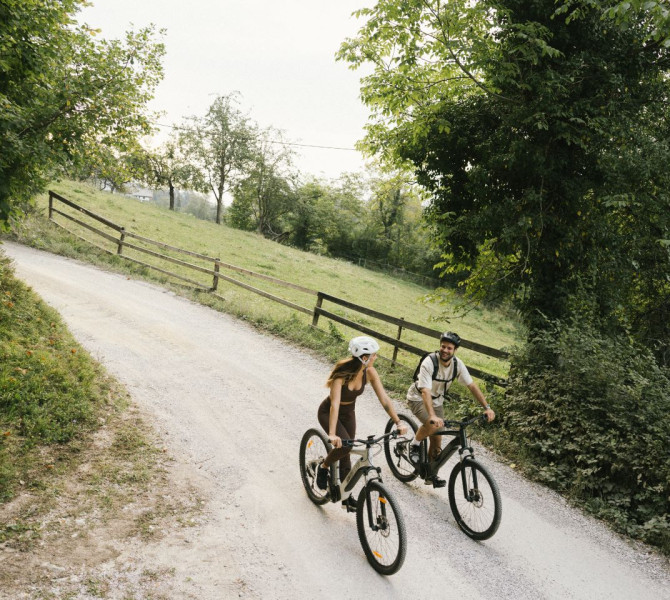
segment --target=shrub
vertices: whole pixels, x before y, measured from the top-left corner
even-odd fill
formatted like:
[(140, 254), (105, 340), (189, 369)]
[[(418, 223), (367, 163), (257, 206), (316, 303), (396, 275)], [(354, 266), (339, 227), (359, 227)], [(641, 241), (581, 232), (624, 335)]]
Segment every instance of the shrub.
[(670, 438), (670, 380), (668, 371), (657, 364), (651, 352), (636, 346), (627, 339), (606, 337), (577, 322), (548, 323), (544, 330), (531, 337), (526, 347), (515, 356), (510, 376), (511, 384), (505, 399), (502, 422), (514, 450), (532, 463), (536, 478), (583, 504), (596, 515), (611, 522), (621, 531), (670, 551), (670, 462), (667, 458)]

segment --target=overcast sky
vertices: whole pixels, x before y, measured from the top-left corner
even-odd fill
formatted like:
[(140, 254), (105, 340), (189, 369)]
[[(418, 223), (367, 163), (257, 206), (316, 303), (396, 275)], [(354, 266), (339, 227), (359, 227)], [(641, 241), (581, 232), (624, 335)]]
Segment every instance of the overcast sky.
[[(127, 29), (143, 27), (151, 23), (166, 29), (165, 78), (159, 86), (151, 108), (167, 112), (160, 122), (177, 125), (183, 117), (193, 115), (203, 116), (216, 95), (239, 91), (242, 96), (240, 108), (262, 127), (272, 126), (283, 130), (290, 141), (307, 145), (351, 148), (362, 137), (368, 111), (359, 100), (359, 71), (350, 71), (345, 63), (335, 61), (334, 56), (344, 38), (354, 35), (363, 22), (350, 15), (354, 10), (374, 4), (373, 0), (183, 0), (93, 0), (93, 5), (80, 12), (79, 20), (101, 30), (106, 37), (120, 37)], [(296, 147), (296, 164), (303, 173), (329, 178), (337, 177), (341, 172), (362, 170), (365, 161), (357, 151)]]

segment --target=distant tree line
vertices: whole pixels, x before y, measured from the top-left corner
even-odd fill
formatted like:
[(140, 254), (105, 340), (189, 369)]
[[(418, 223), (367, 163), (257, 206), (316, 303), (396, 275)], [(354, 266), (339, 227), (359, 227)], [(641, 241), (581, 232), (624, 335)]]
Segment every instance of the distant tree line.
[[(293, 152), (279, 129), (259, 127), (238, 108), (239, 93), (216, 97), (204, 117), (191, 116), (174, 128), (172, 136), (160, 146), (151, 150), (136, 146), (123, 153), (113, 148), (90, 157), (91, 161), (70, 172), (74, 178), (94, 180), (102, 189), (122, 192), (132, 183), (141, 183), (165, 193), (155, 197), (159, 204), (247, 231), (254, 231), (270, 239), (318, 254), (377, 265), (381, 268), (398, 268), (419, 276), (424, 283), (439, 281), (434, 267), (440, 255), (431, 248), (429, 232), (423, 220), (422, 197), (419, 189), (403, 172), (369, 168), (365, 173), (343, 174), (334, 182), (303, 175), (294, 167)], [(215, 204), (210, 211), (202, 193), (214, 199)]]

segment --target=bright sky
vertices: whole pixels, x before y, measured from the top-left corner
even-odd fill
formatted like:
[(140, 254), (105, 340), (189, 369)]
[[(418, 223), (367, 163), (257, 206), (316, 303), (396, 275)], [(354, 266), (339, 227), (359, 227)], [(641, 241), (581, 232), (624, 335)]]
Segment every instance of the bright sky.
[[(359, 79), (362, 72), (349, 70), (346, 63), (335, 61), (334, 56), (344, 38), (354, 35), (363, 22), (351, 16), (352, 11), (374, 4), (372, 0), (148, 0), (93, 0), (93, 5), (81, 11), (79, 20), (101, 30), (105, 37), (118, 38), (129, 28), (138, 28), (153, 23), (166, 30), (165, 77), (150, 108), (166, 112), (160, 123), (179, 124), (184, 116), (203, 116), (216, 95), (238, 91), (242, 94), (240, 108), (262, 127), (271, 126), (283, 130), (289, 141), (307, 145), (351, 148), (362, 136), (368, 112), (359, 99)], [(365, 160), (357, 151), (295, 146), (296, 164), (301, 171), (320, 177), (335, 178), (341, 173), (362, 170)]]

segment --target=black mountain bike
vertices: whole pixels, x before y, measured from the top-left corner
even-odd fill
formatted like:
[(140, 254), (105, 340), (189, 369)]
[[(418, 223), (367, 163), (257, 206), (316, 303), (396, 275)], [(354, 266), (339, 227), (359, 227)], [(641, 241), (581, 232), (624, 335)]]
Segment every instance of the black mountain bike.
[[(461, 421), (445, 421), (445, 427), (455, 427), (459, 429), (438, 431), (435, 435), (455, 436), (441, 451), (434, 461), (429, 460), (427, 454), (428, 439), (421, 442), (421, 456), (418, 464), (414, 466), (409, 457), (409, 447), (414, 438), (413, 433), (406, 436), (390, 436), (384, 440), (385, 455), (389, 466), (396, 479), (408, 483), (418, 477), (425, 478), (437, 475), (438, 471), (457, 450), (459, 454), (459, 460), (451, 472), (448, 482), (448, 494), (450, 507), (458, 525), (465, 534), (476, 540), (486, 540), (493, 536), (499, 527), (502, 511), (500, 494), (497, 483), (487, 469), (475, 459), (473, 448), (469, 445), (466, 430), (469, 425), (481, 421), (486, 421), (486, 417), (482, 415)], [(405, 414), (400, 414), (399, 418), (407, 424), (412, 432), (416, 433), (417, 427), (413, 420)], [(397, 432), (394, 422), (390, 419), (385, 429), (386, 433)]]
[(404, 520), (398, 504), (394, 498), (383, 485), (380, 468), (373, 465), (371, 448), (380, 444), (381, 440), (397, 437), (397, 430), (378, 437), (370, 436), (365, 439), (342, 440), (343, 446), (352, 446), (352, 453), (361, 457), (354, 465), (344, 481), (340, 482), (337, 468), (331, 468), (328, 489), (322, 491), (316, 484), (317, 469), (332, 448), (325, 434), (316, 429), (309, 429), (303, 436), (300, 444), (299, 461), (301, 478), (308, 496), (316, 505), (347, 500), (351, 494), (354, 487), (361, 477), (365, 477), (365, 483), (358, 496), (356, 512), (356, 520), (359, 539), (368, 560), (374, 569), (381, 574), (388, 575), (396, 573), (401, 567), (404, 561), (406, 552), (406, 536)]

